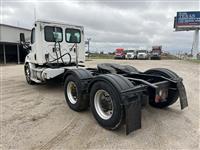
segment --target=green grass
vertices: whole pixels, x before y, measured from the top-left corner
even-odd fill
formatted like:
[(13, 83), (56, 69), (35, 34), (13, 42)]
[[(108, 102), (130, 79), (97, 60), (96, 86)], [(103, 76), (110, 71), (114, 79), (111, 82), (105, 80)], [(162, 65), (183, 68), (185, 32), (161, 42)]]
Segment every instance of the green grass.
[(90, 58), (93, 59), (114, 59), (114, 55), (106, 54), (91, 54)]
[(165, 56), (161, 56), (161, 59), (164, 60), (175, 60), (179, 59), (179, 58), (173, 55), (169, 54)]
[(194, 59), (189, 59), (185, 60), (193, 63), (195, 63), (200, 64), (200, 60)]

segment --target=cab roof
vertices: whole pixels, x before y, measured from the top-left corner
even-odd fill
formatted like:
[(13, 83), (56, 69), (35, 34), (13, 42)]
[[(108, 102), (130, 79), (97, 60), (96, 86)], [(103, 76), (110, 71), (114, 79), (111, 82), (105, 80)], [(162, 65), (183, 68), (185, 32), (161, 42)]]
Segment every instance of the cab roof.
[(39, 20), (35, 21), (35, 23), (39, 23), (50, 24), (57, 24), (61, 25), (74, 26), (79, 28), (83, 28), (83, 26), (76, 25), (70, 24), (64, 22), (60, 22), (47, 20)]

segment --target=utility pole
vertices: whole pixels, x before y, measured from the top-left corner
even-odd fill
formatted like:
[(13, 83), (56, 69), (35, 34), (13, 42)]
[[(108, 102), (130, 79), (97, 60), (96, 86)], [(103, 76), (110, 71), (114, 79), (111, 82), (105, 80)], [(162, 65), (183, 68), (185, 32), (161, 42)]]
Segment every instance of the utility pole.
[(87, 38), (88, 46), (88, 60), (89, 58), (90, 52), (90, 48), (89, 45), (90, 47), (90, 42), (91, 38)]

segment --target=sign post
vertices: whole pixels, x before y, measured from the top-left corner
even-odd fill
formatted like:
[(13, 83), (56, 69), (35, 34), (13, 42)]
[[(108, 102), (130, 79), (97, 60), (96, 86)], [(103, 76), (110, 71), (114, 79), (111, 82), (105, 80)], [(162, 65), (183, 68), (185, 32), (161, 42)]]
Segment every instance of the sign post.
[(194, 41), (193, 50), (193, 54), (196, 58), (198, 56), (196, 55), (200, 52), (199, 49), (199, 29), (196, 29), (194, 33)]

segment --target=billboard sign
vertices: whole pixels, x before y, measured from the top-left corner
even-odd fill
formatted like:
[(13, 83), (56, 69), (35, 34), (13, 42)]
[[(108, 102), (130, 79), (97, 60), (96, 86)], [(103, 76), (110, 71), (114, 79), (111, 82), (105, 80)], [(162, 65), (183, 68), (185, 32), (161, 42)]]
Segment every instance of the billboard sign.
[(188, 12), (177, 12), (177, 15), (174, 20), (174, 28), (177, 30), (194, 30), (200, 28), (200, 11), (190, 11)]

